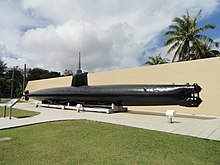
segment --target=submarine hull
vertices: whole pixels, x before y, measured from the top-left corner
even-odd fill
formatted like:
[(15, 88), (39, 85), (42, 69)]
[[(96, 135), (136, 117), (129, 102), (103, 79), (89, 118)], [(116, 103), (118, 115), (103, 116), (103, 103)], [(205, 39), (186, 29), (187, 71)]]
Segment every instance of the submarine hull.
[(68, 103), (73, 104), (94, 105), (109, 105), (113, 104), (121, 106), (140, 106), (173, 105), (177, 105), (189, 107), (197, 107), (201, 104), (202, 100), (199, 96), (199, 92), (201, 91), (201, 87), (197, 84), (191, 85), (188, 84), (184, 85), (114, 85), (92, 86), (69, 87), (53, 88), (45, 89), (37, 91), (32, 92), (25, 95), (26, 99), (30, 98), (41, 101), (46, 102), (53, 104), (66, 104)]

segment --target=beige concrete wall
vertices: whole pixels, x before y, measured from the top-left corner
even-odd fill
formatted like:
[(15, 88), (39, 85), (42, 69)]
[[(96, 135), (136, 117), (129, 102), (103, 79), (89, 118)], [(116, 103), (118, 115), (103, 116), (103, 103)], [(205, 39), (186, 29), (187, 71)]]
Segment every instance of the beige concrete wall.
[(204, 102), (197, 108), (192, 108), (177, 106), (157, 106), (135, 107), (129, 107), (129, 109), (134, 109), (156, 111), (160, 111), (164, 112), (168, 109), (173, 109), (180, 113), (196, 114), (213, 115), (220, 115), (220, 62), (220, 58), (213, 58), (209, 59), (206, 59), (186, 62), (182, 62), (167, 64), (152, 66), (139, 67), (135, 68), (126, 69), (95, 73), (89, 74), (89, 85), (100, 85), (123, 84), (173, 84), (171, 83), (179, 84), (183, 84), (188, 83), (192, 84), (197, 82), (203, 89), (200, 96)]
[(71, 86), (72, 80), (72, 76), (66, 76), (64, 77), (52, 78), (40, 80), (30, 81), (28, 83), (25, 90), (29, 90), (27, 91), (31, 92), (42, 89), (51, 88), (62, 87), (66, 87)]

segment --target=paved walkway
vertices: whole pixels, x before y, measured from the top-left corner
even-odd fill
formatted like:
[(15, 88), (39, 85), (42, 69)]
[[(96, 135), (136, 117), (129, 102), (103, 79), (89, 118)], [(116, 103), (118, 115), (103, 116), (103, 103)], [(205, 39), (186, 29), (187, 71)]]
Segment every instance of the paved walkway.
[(148, 115), (128, 113), (118, 113), (110, 114), (90, 112), (81, 112), (79, 113), (75, 111), (49, 108), (43, 108), (41, 107), (35, 108), (34, 104), (24, 103), (19, 103), (14, 107), (26, 110), (30, 110), (40, 112), (40, 114), (36, 116), (32, 117), (19, 119), (13, 117), (10, 121), (7, 116), (7, 118), (0, 118), (0, 129), (3, 129), (15, 127), (27, 125), (39, 123), (51, 121), (82, 119), (89, 120), (104, 122), (129, 126), (134, 127), (171, 133), (190, 136), (220, 141), (220, 117), (210, 118), (198, 118), (174, 117), (174, 123), (171, 124), (167, 123), (167, 118), (164, 116)]

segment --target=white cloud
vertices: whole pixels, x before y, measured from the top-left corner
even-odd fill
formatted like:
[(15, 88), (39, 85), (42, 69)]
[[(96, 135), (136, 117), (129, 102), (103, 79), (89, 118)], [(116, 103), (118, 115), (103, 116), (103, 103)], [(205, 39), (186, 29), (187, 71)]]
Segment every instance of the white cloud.
[[(107, 29), (103, 29), (97, 28), (87, 23), (83, 23), (75, 24), (71, 21), (59, 26), (49, 26), (45, 28), (41, 28), (30, 30), (24, 34), (22, 38), (20, 43), (20, 47), (21, 51), (25, 52), (24, 59), (35, 60), (37, 66), (43, 65), (44, 68), (54, 69), (59, 68), (63, 70), (73, 67), (76, 68), (78, 53), (80, 50), (82, 53), (84, 68), (87, 70), (96, 70), (120, 67), (136, 66), (138, 63), (136, 59), (135, 59), (139, 54), (143, 46), (143, 45), (134, 41), (131, 33), (129, 33), (129, 28), (127, 24), (119, 24), (111, 26)], [(36, 59), (32, 59), (33, 56)]]
[(37, 26), (42, 26), (42, 23), (45, 22), (44, 20), (40, 21), (38, 19), (34, 20), (31, 19), (27, 11), (25, 11), (21, 8), (20, 1), (4, 0), (6, 1), (0, 1), (0, 56), (4, 62), (6, 62), (8, 67), (17, 66), (21, 66), (21, 61), (25, 61), (24, 60), (18, 61), (18, 58), (20, 58), (20, 53), (22, 53), (17, 50), (17, 45), (20, 41), (20, 37), (22, 36), (23, 32), (29, 28), (31, 28)]
[[(153, 1), (147, 0), (106, 0), (46, 0), (21, 0), (21, 8), (11, 15), (10, 19), (17, 18), (18, 21), (15, 25), (9, 21), (5, 23), (15, 28), (7, 32), (15, 30), (14, 34), (16, 42), (13, 47), (16, 45), (16, 49), (10, 49), (8, 45), (12, 45), (12, 36), (10, 40), (4, 40), (4, 42), (10, 50), (14, 51), (19, 54), (20, 62), (24, 62), (33, 67), (41, 67), (52, 70), (61, 71), (68, 69), (76, 68), (78, 51), (82, 52), (83, 68), (89, 71), (112, 69), (115, 68), (130, 67), (139, 65), (138, 59), (143, 51), (146, 49), (145, 46), (153, 42), (157, 44), (158, 36), (164, 29), (170, 25), (172, 20), (176, 16), (184, 15), (187, 10), (197, 13), (199, 9), (203, 9), (203, 15), (210, 16), (217, 8), (219, 0), (211, 0), (202, 2), (199, 0), (189, 0), (191, 1), (179, 0), (175, 1), (167, 0), (162, 1), (158, 0)], [(36, 25), (36, 27), (22, 33), (18, 29), (18, 25)], [(43, 18), (50, 21), (50, 25), (44, 26), (38, 24), (42, 17)], [(9, 4), (8, 13), (12, 11)], [(31, 17), (35, 20), (30, 21)], [(9, 20), (6, 16), (5, 20)]]
[(19, 26), (21, 26), (20, 22), (27, 22), (27, 20), (25, 20), (25, 18), (18, 9), (18, 4), (16, 3), (13, 4), (13, 2), (7, 1), (0, 1), (0, 40), (3, 44), (7, 44), (7, 46), (10, 50), (11, 49), (15, 50), (17, 39), (18, 41), (19, 31)]
[(165, 1), (157, 0), (152, 1), (146, 0), (136, 0), (138, 1), (130, 0), (109, 0), (107, 1), (99, 0), (48, 0), (22, 0), (22, 4), (25, 9), (33, 9), (35, 12), (44, 17), (54, 21), (57, 24), (62, 24), (70, 20), (74, 20), (75, 23), (82, 22), (89, 22), (94, 25), (100, 27), (108, 27), (114, 24), (123, 23), (125, 22), (130, 25), (133, 29), (135, 33), (135, 38), (144, 40), (145, 42), (147, 37), (154, 37), (162, 30), (170, 24), (172, 19), (176, 16), (182, 15), (188, 10), (191, 12), (197, 13), (201, 9), (203, 9), (203, 15), (210, 15), (215, 10), (218, 4), (218, 0), (210, 0), (210, 1), (201, 3), (201, 0), (191, 0), (186, 2), (185, 0), (179, 0), (175, 1), (171, 0), (163, 0)]
[(3, 42), (0, 42), (0, 57), (1, 59), (4, 55), (5, 57), (6, 51), (6, 47)]

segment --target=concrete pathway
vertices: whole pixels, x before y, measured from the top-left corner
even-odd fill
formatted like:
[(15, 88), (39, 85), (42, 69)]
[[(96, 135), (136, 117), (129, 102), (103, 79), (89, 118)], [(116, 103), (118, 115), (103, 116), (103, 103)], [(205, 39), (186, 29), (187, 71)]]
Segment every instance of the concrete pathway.
[(81, 112), (79, 113), (75, 111), (71, 110), (65, 110), (49, 108), (44, 108), (40, 107), (36, 108), (34, 104), (24, 103), (18, 103), (15, 107), (21, 109), (35, 111), (41, 113), (38, 115), (33, 117), (18, 119), (13, 117), (10, 121), (7, 116), (7, 118), (0, 118), (0, 129), (11, 128), (21, 126), (52, 121), (67, 120), (77, 120), (81, 119), (90, 120), (123, 125), (140, 128), (159, 131), (177, 134), (190, 136), (220, 141), (220, 117), (207, 117), (199, 118), (179, 117), (175, 117), (172, 124), (167, 123), (167, 118), (164, 116), (152, 115), (148, 115), (128, 113), (116, 113), (112, 114), (89, 112)]

